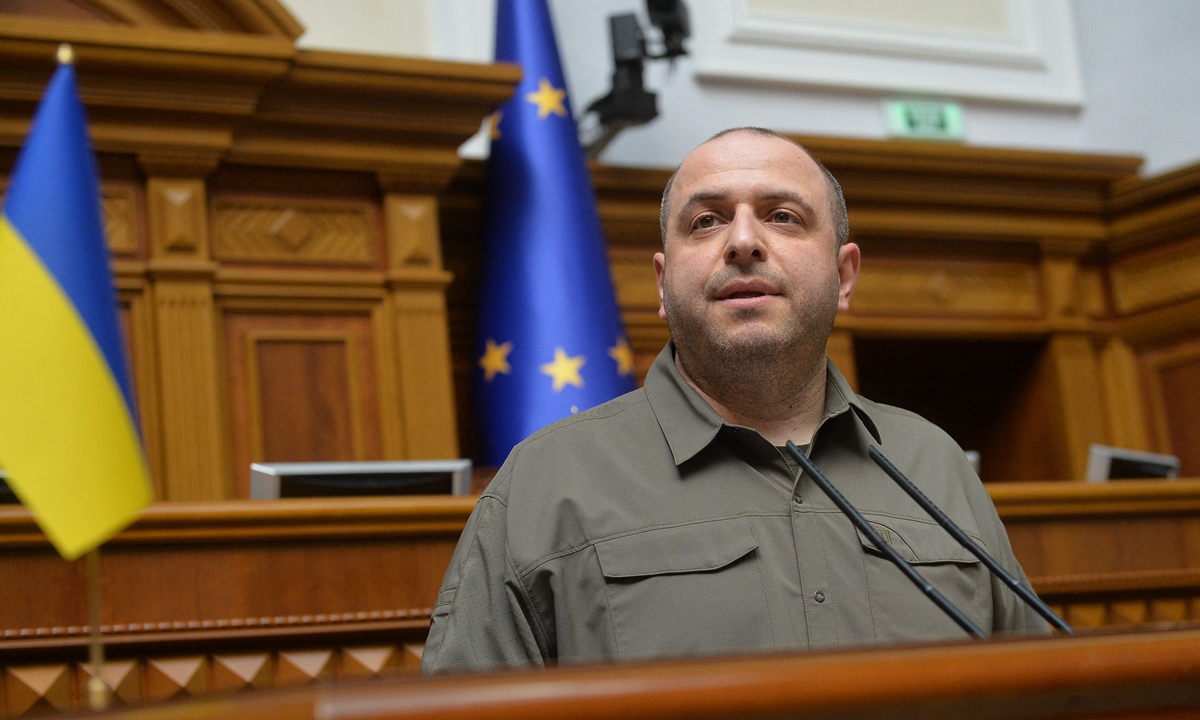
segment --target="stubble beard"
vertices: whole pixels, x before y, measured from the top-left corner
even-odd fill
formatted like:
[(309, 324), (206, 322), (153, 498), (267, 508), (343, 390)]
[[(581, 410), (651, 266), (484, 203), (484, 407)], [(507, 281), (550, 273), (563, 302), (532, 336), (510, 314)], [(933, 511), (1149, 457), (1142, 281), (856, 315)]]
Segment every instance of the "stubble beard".
[[(728, 407), (752, 415), (756, 412), (769, 412), (769, 406), (788, 400), (803, 391), (816, 373), (823, 373), (828, 339), (836, 315), (839, 287), (836, 274), (823, 286), (798, 294), (786, 278), (767, 270), (747, 272), (730, 268), (728, 272), (710, 278), (701, 301), (690, 304), (673, 295), (668, 284), (664, 281), (664, 307), (679, 361), (687, 374), (707, 394)], [(708, 322), (705, 315), (713, 291), (732, 277), (764, 277), (783, 290), (792, 310), (774, 327), (747, 327), (765, 313), (759, 310), (744, 310), (731, 329)]]

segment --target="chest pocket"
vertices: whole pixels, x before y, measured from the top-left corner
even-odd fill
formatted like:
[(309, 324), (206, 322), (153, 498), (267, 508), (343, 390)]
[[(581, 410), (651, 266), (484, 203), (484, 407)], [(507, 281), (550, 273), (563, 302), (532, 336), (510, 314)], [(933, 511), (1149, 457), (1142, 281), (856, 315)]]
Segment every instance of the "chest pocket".
[(773, 649), (769, 611), (756, 540), (747, 518), (735, 517), (653, 529), (600, 542), (594, 545), (605, 580), (608, 604), (621, 659)]
[[(912, 563), (916, 571), (986, 632), (992, 626), (990, 588), (987, 570), (977, 558), (959, 544), (939, 525), (914, 520), (867, 515), (868, 521), (900, 556)], [(858, 533), (864, 552), (864, 562), (876, 635), (879, 641), (953, 639), (966, 638), (966, 634), (894, 566), (866, 537)]]

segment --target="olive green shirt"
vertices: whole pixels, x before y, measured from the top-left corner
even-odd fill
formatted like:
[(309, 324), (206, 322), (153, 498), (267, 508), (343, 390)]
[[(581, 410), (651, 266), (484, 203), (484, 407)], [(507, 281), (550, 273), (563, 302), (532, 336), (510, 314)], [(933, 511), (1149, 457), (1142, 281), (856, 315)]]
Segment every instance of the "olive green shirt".
[[(539, 666), (556, 663), (874, 645), (891, 642), (966, 638), (966, 634), (865, 540), (811, 480), (789, 465), (780, 451), (752, 429), (727, 424), (681, 377), (669, 343), (653, 364), (643, 388), (546, 427), (517, 446), (480, 499), (465, 528), (438, 596), (422, 664), (423, 672)], [(938, 526), (868, 458), (867, 447), (873, 443), (946, 513), (1012, 573), (1024, 579), (992, 502), (960, 449), (942, 430), (912, 413), (860, 398), (830, 361), (823, 418), (809, 448), (810, 457), (902, 556), (981, 627), (995, 631), (1047, 631), (1049, 627)]]

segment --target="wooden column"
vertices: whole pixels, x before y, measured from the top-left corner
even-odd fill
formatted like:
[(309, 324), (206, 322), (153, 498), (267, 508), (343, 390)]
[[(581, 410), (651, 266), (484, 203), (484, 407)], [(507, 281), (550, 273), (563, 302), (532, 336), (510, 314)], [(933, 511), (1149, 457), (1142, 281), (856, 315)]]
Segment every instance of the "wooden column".
[(1136, 354), (1133, 349), (1123, 338), (1114, 337), (1109, 339), (1102, 349), (1100, 357), (1102, 381), (1107, 409), (1110, 442), (1116, 446), (1153, 452), (1146, 420), (1146, 408)]
[(138, 159), (146, 172), (151, 260), (149, 266), (159, 351), (159, 394), (161, 405), (161, 438), (165, 472), (162, 484), (166, 500), (213, 500), (231, 497), (231, 484), (224, 456), (225, 446), (219, 388), (217, 319), (212, 288), (216, 265), (210, 260), (205, 177), (216, 166), (216, 158), (182, 162), (175, 158), (163, 159), (142, 156)]
[(1108, 429), (1096, 347), (1097, 341), (1085, 315), (1083, 294), (1080, 287), (1080, 259), (1089, 249), (1087, 242), (1071, 241), (1043, 241), (1043, 258), (1041, 264), (1045, 310), (1052, 332), (1047, 347), (1049, 364), (1052, 368), (1063, 422), (1067, 456), (1072, 478), (1078, 480), (1085, 478), (1090, 443), (1108, 443)]
[(456, 458), (459, 454), (446, 302), (446, 288), (454, 276), (443, 268), (438, 219), (438, 202), (435, 194), (404, 192), (410, 187), (386, 176), (380, 178), (384, 188), (383, 208), (388, 258), (389, 307), (393, 322), (400, 395), (397, 399), (404, 457), (412, 459)]

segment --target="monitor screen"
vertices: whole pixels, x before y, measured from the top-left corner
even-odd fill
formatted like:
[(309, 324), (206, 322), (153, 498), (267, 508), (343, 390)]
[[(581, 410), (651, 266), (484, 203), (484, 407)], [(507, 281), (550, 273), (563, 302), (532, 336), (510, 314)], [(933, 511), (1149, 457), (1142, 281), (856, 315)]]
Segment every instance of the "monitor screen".
[(1086, 479), (1090, 482), (1103, 482), (1108, 480), (1131, 479), (1171, 479), (1179, 477), (1180, 461), (1178, 457), (1162, 454), (1152, 453), (1096, 444), (1092, 444), (1089, 449), (1089, 458)]
[(279, 463), (256, 463), (251, 465), (251, 499), (268, 499), (314, 497), (442, 494), (465, 495), (470, 493), (472, 464), (469, 459), (438, 461), (390, 461)]

